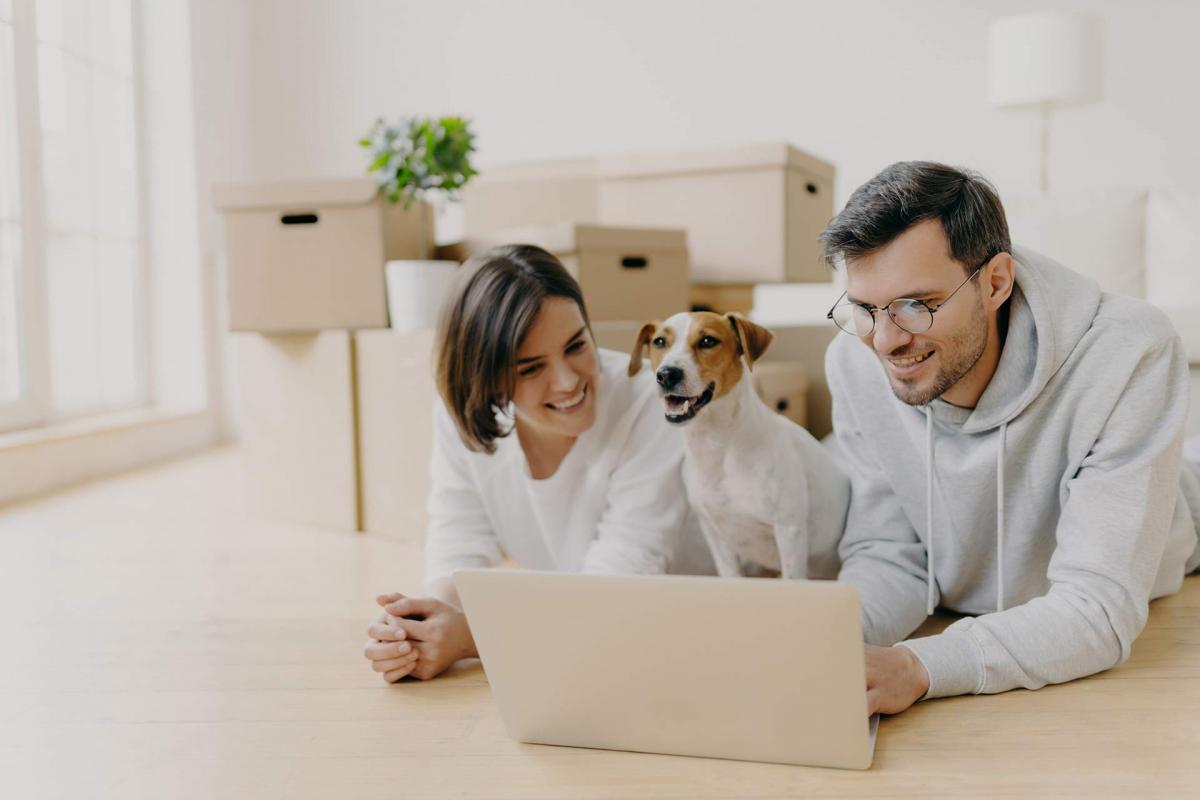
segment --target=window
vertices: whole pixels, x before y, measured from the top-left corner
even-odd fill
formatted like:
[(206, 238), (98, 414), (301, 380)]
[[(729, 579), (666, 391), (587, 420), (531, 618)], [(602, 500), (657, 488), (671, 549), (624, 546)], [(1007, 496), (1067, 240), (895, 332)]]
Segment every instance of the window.
[(0, 64), (8, 57), (0, 97), (0, 159), (0, 273), (0, 427), (19, 427), (144, 404), (146, 399), (145, 360), (141, 355), (145, 316), (141, 304), (137, 92), (131, 0), (0, 0)]
[(18, 192), (15, 63), (11, 0), (0, 0), (0, 406), (12, 407), (21, 397), (21, 364), (18, 357), (18, 335), (17, 271), (22, 259)]

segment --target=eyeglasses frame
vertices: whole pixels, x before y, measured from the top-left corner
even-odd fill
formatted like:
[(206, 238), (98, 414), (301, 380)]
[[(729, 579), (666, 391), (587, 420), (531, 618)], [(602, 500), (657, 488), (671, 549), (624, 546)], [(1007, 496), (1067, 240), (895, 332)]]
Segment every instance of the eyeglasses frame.
[[(844, 304), (860, 307), (868, 311), (872, 317), (872, 329), (865, 334), (860, 334), (848, 331), (836, 323), (833, 318), (833, 313), (842, 303), (848, 292), (844, 291), (827, 313), (827, 319), (834, 323), (838, 330), (848, 334), (861, 337), (872, 335), (877, 326), (876, 311), (886, 311), (890, 320), (899, 328), (907, 333), (915, 335), (930, 330), (935, 322), (934, 314), (941, 309), (996, 256), (994, 252), (977, 265), (962, 283), (944, 300), (935, 306), (914, 298), (895, 298), (883, 307), (877, 307), (866, 304), (849, 302)], [(898, 323), (890, 310), (891, 306), (898, 302), (918, 303), (926, 308), (930, 315), (930, 325), (922, 331), (916, 332), (908, 330)]]

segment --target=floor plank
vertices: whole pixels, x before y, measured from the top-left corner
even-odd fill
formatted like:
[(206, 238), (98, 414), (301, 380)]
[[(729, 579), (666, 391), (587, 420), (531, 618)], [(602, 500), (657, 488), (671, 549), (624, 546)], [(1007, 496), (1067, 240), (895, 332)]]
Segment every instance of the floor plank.
[(420, 547), (402, 540), (263, 522), (244, 515), (239, 455), (228, 448), (0, 510), (0, 624), (7, 640), (0, 654), (0, 792), (4, 797), (199, 798), (219, 797), (760, 798), (806, 795), (870, 797), (1174, 797), (1194, 795), (1200, 778), (1200, 578), (1189, 578), (1182, 593), (1153, 604), (1149, 625), (1126, 664), (1099, 676), (1042, 691), (931, 701), (882, 723), (875, 766), (865, 773), (517, 744), (506, 736), (478, 662), (464, 662), (438, 681), (385, 686), (360, 654), (375, 593), (418, 587)]

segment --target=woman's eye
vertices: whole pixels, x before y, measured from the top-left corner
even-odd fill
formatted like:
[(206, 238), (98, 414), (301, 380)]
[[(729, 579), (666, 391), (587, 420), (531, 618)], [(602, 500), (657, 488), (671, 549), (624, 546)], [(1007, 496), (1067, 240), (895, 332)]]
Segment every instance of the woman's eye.
[(541, 370), (541, 364), (518, 370), (518, 377), (529, 377), (534, 375)]
[(718, 345), (719, 341), (715, 338), (711, 336), (704, 336), (699, 340), (698, 345), (701, 349), (709, 349)]
[(666, 342), (665, 338), (660, 336), (653, 339), (652, 346), (658, 349), (666, 348)]
[(583, 340), (579, 340), (568, 346), (566, 350), (567, 353), (574, 353), (578, 352), (584, 348), (587, 343)]

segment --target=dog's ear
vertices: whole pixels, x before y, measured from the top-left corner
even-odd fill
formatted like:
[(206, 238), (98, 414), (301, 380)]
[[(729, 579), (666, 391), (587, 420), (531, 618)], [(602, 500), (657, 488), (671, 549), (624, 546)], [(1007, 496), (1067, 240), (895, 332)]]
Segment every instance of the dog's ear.
[(737, 313), (732, 313), (725, 316), (732, 326), (738, 342), (741, 353), (746, 356), (748, 364), (752, 365), (768, 349), (774, 338), (774, 334), (769, 329), (756, 324)]
[(645, 354), (652, 336), (660, 323), (656, 321), (648, 321), (643, 325), (638, 334), (630, 356), (630, 360), (628, 368), (628, 375), (632, 377), (640, 371)]

